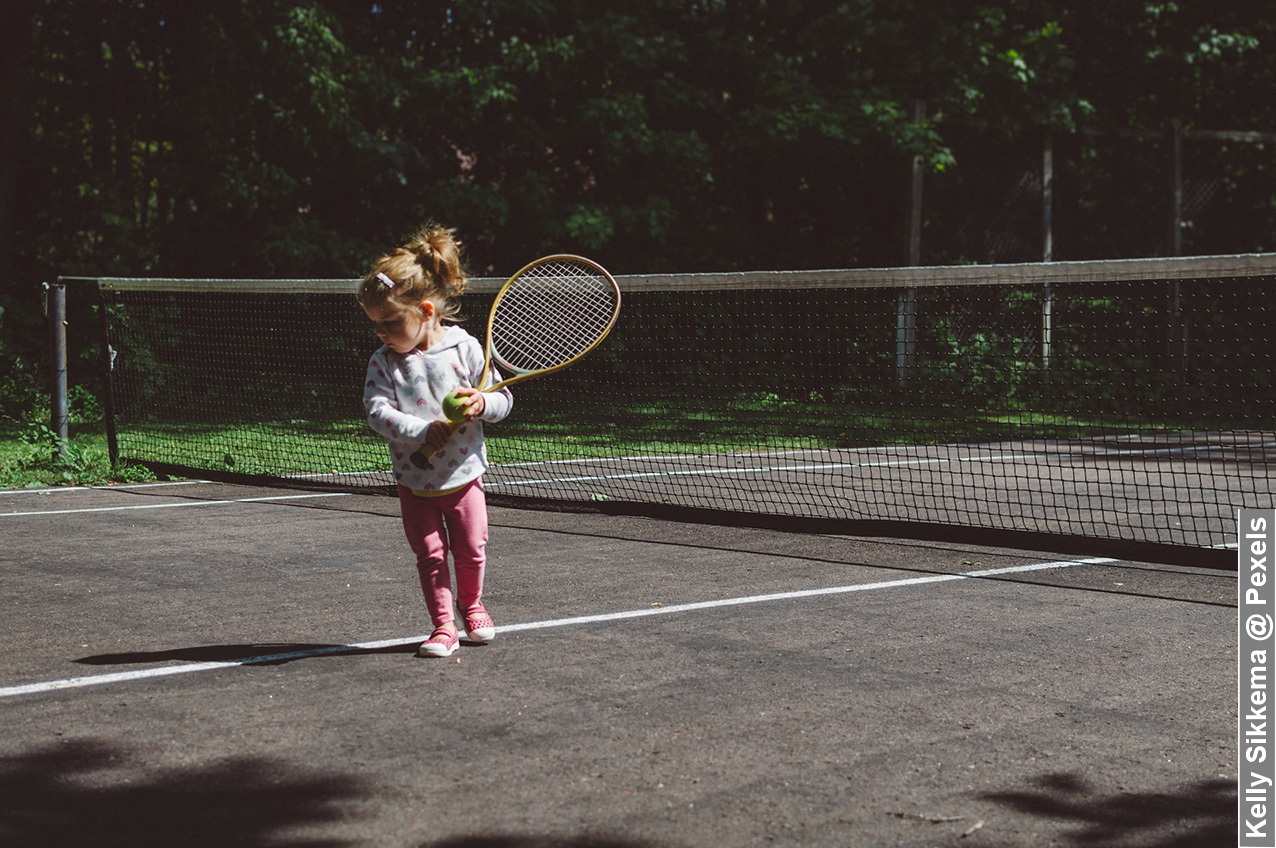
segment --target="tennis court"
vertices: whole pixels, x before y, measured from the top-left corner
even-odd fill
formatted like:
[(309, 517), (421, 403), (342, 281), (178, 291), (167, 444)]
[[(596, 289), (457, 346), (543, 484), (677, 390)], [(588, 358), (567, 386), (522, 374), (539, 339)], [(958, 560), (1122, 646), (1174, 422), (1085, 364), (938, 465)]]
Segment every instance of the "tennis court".
[[(487, 601), (502, 630), (494, 645), (466, 645), (447, 661), (412, 655), (430, 627), (391, 497), (188, 482), (116, 488), (0, 492), (0, 586), (7, 622), (0, 696), (2, 774), (0, 842), (7, 845), (574, 846), (834, 845), (841, 846), (1197, 846), (1228, 843), (1236, 827), (1236, 574), (1229, 571), (959, 544), (709, 526), (633, 516), (493, 509)], [(1245, 439), (1247, 450), (1266, 449), (1269, 435)]]

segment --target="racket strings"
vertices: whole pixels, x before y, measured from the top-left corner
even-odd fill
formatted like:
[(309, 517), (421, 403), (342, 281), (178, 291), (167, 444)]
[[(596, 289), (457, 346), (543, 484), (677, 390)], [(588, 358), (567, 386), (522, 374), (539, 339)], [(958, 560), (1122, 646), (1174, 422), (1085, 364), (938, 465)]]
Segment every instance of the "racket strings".
[(618, 295), (610, 279), (586, 265), (560, 260), (534, 267), (513, 281), (505, 291), (495, 309), (492, 321), (492, 345), (494, 359), (514, 373), (525, 373), (561, 366), (584, 354), (607, 332), (614, 320), (618, 304)]

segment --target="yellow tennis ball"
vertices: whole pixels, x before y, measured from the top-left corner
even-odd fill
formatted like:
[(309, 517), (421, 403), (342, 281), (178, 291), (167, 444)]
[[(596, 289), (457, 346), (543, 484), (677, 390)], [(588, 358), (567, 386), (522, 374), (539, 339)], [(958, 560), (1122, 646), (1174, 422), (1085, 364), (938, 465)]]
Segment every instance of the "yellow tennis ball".
[(453, 423), (459, 423), (465, 418), (465, 409), (462, 398), (456, 394), (455, 390), (445, 397), (442, 403), (442, 409), (445, 416)]

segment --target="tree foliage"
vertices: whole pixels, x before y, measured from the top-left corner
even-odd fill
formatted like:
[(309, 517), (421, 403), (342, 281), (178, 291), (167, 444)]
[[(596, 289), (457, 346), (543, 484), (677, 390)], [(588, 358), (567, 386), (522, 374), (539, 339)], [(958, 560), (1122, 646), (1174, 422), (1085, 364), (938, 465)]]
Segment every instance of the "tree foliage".
[[(598, 257), (619, 273), (888, 265), (904, 261), (906, 192), (915, 156), (928, 171), (926, 262), (984, 261), (960, 223), (1007, 213), (994, 173), (1016, 154), (1033, 160), (1047, 131), (1057, 136), (1069, 210), (1056, 259), (1165, 252), (1164, 232), (1129, 234), (1132, 208), (1162, 223), (1167, 184), (1164, 134), (1170, 126), (1276, 132), (1276, 24), (1243, 0), (1145, 0), (1134, 4), (1049, 3), (1039, 0), (624, 0), (602, 3), (579, 0), (213, 0), (7, 0), (0, 185), (0, 354), (28, 366), (37, 352), (38, 283), (58, 275), (349, 276), (427, 217), (459, 227), (476, 273), (508, 273), (539, 254), (567, 249)], [(1198, 242), (1214, 253), (1272, 249), (1276, 204), (1269, 145), (1235, 147), (1221, 165), (1242, 203), (1230, 241)], [(1161, 133), (1161, 139), (1099, 161), (1118, 131)]]

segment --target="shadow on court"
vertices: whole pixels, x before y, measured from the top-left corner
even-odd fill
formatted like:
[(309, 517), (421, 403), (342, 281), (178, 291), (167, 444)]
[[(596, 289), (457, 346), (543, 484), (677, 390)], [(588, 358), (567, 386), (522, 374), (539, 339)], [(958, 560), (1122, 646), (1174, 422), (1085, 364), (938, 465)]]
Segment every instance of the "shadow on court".
[[(1141, 793), (1125, 792), (1115, 795), (1101, 792), (1079, 774), (1047, 774), (1037, 779), (1033, 790), (987, 793), (984, 798), (1033, 817), (1073, 825), (1073, 830), (1064, 832), (1065, 844), (1080, 846), (1138, 845), (1147, 848), (1206, 848), (1229, 845), (1237, 834), (1237, 797), (1235, 783), (1223, 780), (1210, 780), (1187, 786), (1175, 793)], [(1170, 835), (1163, 834), (1170, 825), (1180, 830)]]
[(325, 838), (288, 837), (298, 831), (350, 816), (348, 801), (368, 795), (368, 788), (358, 777), (305, 771), (277, 759), (245, 756), (183, 769), (153, 770), (123, 746), (90, 739), (47, 745), (5, 758), (0, 765), (0, 841), (3, 845), (54, 848), (77, 846), (183, 846), (187, 848), (216, 848), (286, 844), (298, 848), (332, 848), (353, 843)]
[[(127, 748), (93, 739), (47, 745), (6, 759), (0, 770), (0, 840), (6, 845), (57, 848), (86, 845), (183, 846), (187, 848), (282, 845), (298, 848), (341, 848), (365, 841), (305, 836), (306, 830), (351, 817), (351, 803), (367, 799), (376, 790), (356, 775), (307, 771), (276, 758), (244, 757), (182, 769), (152, 770)], [(1078, 774), (1062, 773), (1039, 776), (1030, 790), (987, 793), (984, 798), (1028, 816), (1065, 826), (1059, 837), (1067, 846), (1141, 846), (1145, 848), (1203, 848), (1226, 845), (1235, 834), (1235, 785), (1223, 780), (1204, 781), (1171, 793), (1103, 793)], [(422, 848), (659, 848), (660, 843), (594, 835), (558, 839), (524, 833), (456, 837), (422, 844)], [(955, 823), (973, 837), (980, 823), (931, 818), (930, 824)]]
[(1182, 848), (1225, 844), (1235, 828), (1236, 574), (1223, 571), (1101, 559), (1061, 560), (1007, 548), (712, 527), (640, 518), (493, 510), (489, 598), (505, 629), (493, 646), (467, 645), (449, 662), (416, 659), (414, 636), (430, 629), (394, 500), (195, 485), (11, 495), (0, 553), (0, 605), (8, 613), (0, 660), (11, 692), (0, 700), (0, 846), (290, 846), (296, 848), (664, 848), (773, 845), (794, 848)]
[[(47, 746), (6, 759), (0, 769), (0, 845), (48, 848), (78, 848), (83, 845), (214, 848), (288, 845), (292, 848), (335, 848), (368, 844), (365, 840), (305, 836), (305, 830), (350, 817), (350, 802), (368, 799), (375, 791), (359, 777), (347, 774), (321, 774), (300, 769), (281, 760), (264, 757), (239, 757), (217, 764), (147, 773), (140, 780), (135, 769), (146, 765), (126, 748), (101, 741), (80, 740)], [(512, 834), (453, 838), (421, 848), (658, 848), (657, 844), (599, 836), (559, 838)]]

